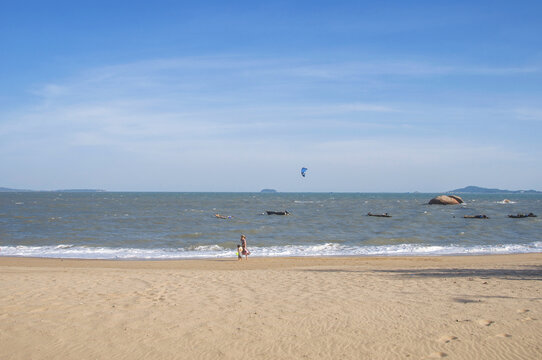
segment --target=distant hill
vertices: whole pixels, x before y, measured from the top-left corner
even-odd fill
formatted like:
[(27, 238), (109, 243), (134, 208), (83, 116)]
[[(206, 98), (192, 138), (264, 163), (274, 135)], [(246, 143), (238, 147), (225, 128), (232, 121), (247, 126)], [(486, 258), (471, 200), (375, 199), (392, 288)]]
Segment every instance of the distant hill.
[(104, 192), (107, 190), (93, 189), (61, 189), (59, 190), (41, 191), (21, 189), (16, 189), (10, 188), (0, 187), (0, 192)]
[(261, 193), (275, 193), (278, 191), (274, 189), (263, 189), (262, 188)]
[(107, 190), (95, 189), (64, 189), (60, 190), (55, 190), (55, 192), (104, 192)]
[(542, 192), (533, 190), (510, 190), (494, 189), (486, 188), (475, 186), (468, 186), (463, 188), (447, 191), (447, 193), (467, 193), (490, 194), (541, 194)]
[(0, 187), (0, 192), (29, 192), (33, 190), (11, 189), (13, 188), (11, 188)]

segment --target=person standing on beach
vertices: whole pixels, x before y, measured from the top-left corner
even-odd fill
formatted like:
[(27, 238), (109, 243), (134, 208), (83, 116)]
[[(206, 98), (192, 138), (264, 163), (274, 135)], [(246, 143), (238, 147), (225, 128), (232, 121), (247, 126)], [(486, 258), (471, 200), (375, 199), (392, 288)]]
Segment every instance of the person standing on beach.
[(248, 255), (250, 255), (250, 252), (247, 247), (246, 237), (245, 235), (241, 235), (241, 254), (244, 255), (245, 255), (245, 259), (248, 260)]
[(241, 260), (242, 260), (242, 247), (239, 243), (237, 246), (237, 253), (238, 261)]

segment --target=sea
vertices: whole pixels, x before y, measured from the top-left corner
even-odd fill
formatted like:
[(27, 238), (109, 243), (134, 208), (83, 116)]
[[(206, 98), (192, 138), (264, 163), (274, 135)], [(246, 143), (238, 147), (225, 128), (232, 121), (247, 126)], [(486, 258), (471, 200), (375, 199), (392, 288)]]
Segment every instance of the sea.
[[(407, 193), (234, 193), (68, 192), (0, 192), (0, 256), (97, 259), (196, 259), (235, 258), (240, 235), (245, 233), (251, 256), (262, 257), (369, 256), (427, 256), (505, 254), (542, 252), (542, 194), (462, 194), (465, 203), (460, 205), (428, 205), (428, 200), (439, 194)], [(532, 213), (540, 217), (508, 218), (509, 214)], [(266, 211), (286, 211), (289, 215), (267, 215)], [(487, 215), (488, 219), (464, 218), (464, 215)], [(389, 213), (390, 217), (367, 217), (368, 212), (375, 214)], [(214, 215), (219, 214), (226, 218), (219, 218)]]

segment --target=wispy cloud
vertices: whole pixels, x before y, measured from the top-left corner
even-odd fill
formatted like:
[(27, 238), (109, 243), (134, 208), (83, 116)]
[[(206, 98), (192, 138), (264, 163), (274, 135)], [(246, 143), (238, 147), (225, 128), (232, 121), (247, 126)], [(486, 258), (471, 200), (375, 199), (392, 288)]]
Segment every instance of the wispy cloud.
[(288, 68), (269, 69), (269, 72), (282, 73), (293, 76), (319, 79), (352, 79), (352, 77), (373, 77), (394, 75), (395, 76), (428, 76), (459, 75), (504, 76), (511, 75), (536, 73), (540, 74), (542, 71), (542, 66), (502, 67), (495, 67), (464, 65), (444, 64), (437, 64), (429, 62), (409, 61), (396, 62), (382, 61), (365, 62), (359, 61), (351, 62), (311, 64), (295, 63)]
[(528, 120), (534, 120), (532, 121), (542, 122), (542, 108), (518, 108), (513, 110), (513, 114), (514, 113), (521, 118)]
[[(182, 91), (193, 90), (202, 91), (211, 87), (217, 90), (225, 89), (236, 90), (236, 86), (254, 87), (264, 85), (270, 86), (277, 83), (284, 87), (295, 88), (295, 80), (315, 80), (357, 81), (360, 77), (369, 78), (384, 76), (412, 76), (473, 75), (502, 76), (524, 74), (542, 74), (542, 66), (535, 65), (500, 67), (478, 66), (459, 64), (436, 63), (425, 61), (343, 61), (333, 62), (327, 61), (317, 62), (301, 59), (283, 59), (250, 58), (233, 55), (229, 56), (216, 56), (147, 60), (90, 69), (70, 79), (66, 79), (59, 83), (45, 84), (34, 92), (46, 98), (67, 95), (66, 90), (72, 89), (72, 94), (80, 88), (99, 88), (101, 95), (120, 90), (133, 92), (145, 90), (166, 89)], [(293, 81), (289, 85), (286, 81)]]
[[(41, 99), (36, 105), (12, 118), (14, 122), (42, 126), (73, 128), (79, 126), (117, 134), (134, 135), (139, 132), (149, 135), (194, 135), (211, 136), (229, 131), (247, 134), (250, 130), (279, 129), (283, 124), (305, 126), (312, 129), (326, 121), (338, 124), (372, 124), (383, 121), (387, 126), (394, 124), (405, 126), (404, 115), (415, 109), (420, 114), (427, 108), (438, 112), (439, 104), (412, 103), (409, 98), (407, 106), (399, 87), (395, 93), (386, 93), (383, 102), (381, 94), (379, 99), (368, 90), (375, 85), (369, 79), (380, 75), (413, 76), (425, 76), (449, 74), (482, 74), (496, 76), (540, 71), (535, 67), (485, 68), (451, 65), (437, 65), (420, 62), (344, 62), (321, 64), (313, 64), (294, 59), (261, 59), (236, 56), (194, 57), (142, 61), (90, 69), (67, 79), (44, 85), (33, 90)], [(517, 112), (518, 116), (529, 117), (537, 114), (525, 109)], [(344, 81), (350, 83), (347, 87), (362, 93), (344, 92)], [(335, 80), (341, 84), (319, 82), (323, 78)], [(371, 100), (360, 101), (363, 97)]]

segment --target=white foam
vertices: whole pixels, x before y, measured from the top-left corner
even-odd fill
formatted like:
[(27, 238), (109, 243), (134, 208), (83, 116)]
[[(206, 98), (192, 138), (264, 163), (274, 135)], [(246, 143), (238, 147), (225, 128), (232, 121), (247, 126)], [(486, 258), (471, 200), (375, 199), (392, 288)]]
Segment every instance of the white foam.
[[(440, 246), (435, 245), (407, 244), (371, 246), (347, 246), (335, 243), (330, 243), (299, 246), (301, 245), (261, 247), (250, 247), (253, 256), (266, 257), (290, 257), (341, 256), (427, 256), (450, 255), (474, 255), (528, 253), (542, 252), (542, 241), (526, 244), (477, 245), (469, 247), (456, 245)], [(1, 246), (0, 251), (0, 256), (62, 258), (99, 259), (186, 259), (209, 258), (222, 258), (235, 257), (236, 249), (225, 248), (218, 245), (199, 246), (191, 249), (179, 248), (161, 248), (149, 249), (127, 248), (93, 247), (78, 246), (67, 244), (50, 246)]]

